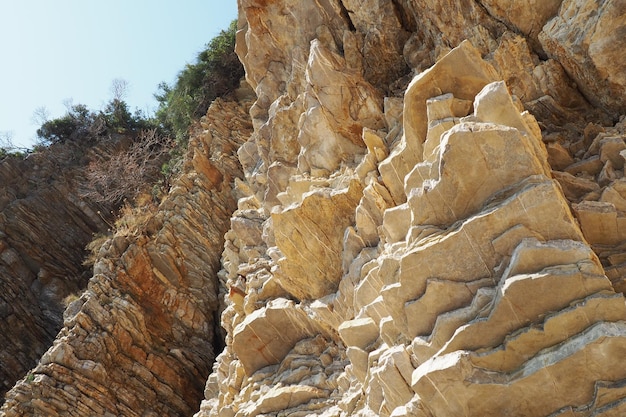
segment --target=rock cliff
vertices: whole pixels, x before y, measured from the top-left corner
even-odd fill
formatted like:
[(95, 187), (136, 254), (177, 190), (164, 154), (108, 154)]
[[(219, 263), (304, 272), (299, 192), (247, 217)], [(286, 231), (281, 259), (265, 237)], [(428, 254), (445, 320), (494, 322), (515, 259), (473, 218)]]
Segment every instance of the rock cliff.
[(186, 174), (178, 179), (157, 212), (141, 216), (141, 222), (128, 218), (128, 226), (105, 243), (101, 249), (86, 291), (66, 309), (63, 315), (63, 326), (52, 346), (41, 358), (38, 364), (7, 396), (1, 415), (11, 416), (94, 415), (103, 416), (190, 415), (196, 410), (215, 355), (213, 345), (216, 340), (217, 283), (216, 273), (220, 266), (220, 248), (236, 203), (231, 185), (242, 174), (236, 156), (236, 150), (249, 135), (250, 124), (245, 106), (232, 102), (215, 101), (203, 123), (203, 130), (195, 136), (189, 147)]
[[(626, 414), (626, 368), (619, 363), (626, 353), (626, 188), (623, 169), (626, 159), (626, 73), (623, 35), (626, 9), (621, 1), (413, 0), (239, 0), (238, 52), (257, 97), (246, 115), (243, 104), (217, 101), (202, 124), (206, 130), (191, 143), (186, 172), (141, 234), (116, 237), (104, 247), (86, 293), (65, 311), (63, 329), (33, 371), (9, 392), (0, 415), (71, 415), (322, 416), (617, 416)], [(215, 330), (218, 313), (223, 329), (224, 347)]]
[(111, 208), (80, 197), (82, 172), (87, 163), (103, 150), (103, 145), (91, 141), (69, 142), (52, 145), (49, 149), (29, 155), (27, 159), (7, 158), (0, 162), (0, 334), (0, 397), (13, 386), (15, 382), (37, 363), (39, 358), (51, 344), (62, 325), (63, 298), (84, 288), (90, 275), (89, 270), (81, 264), (86, 254), (84, 249), (94, 233), (105, 231), (109, 227), (97, 211), (108, 213)]
[(227, 235), (221, 276), (223, 288), (229, 288), (221, 323), (227, 331), (227, 344), (208, 381), (200, 416), (308, 415), (457, 416), (623, 415), (625, 368), (617, 364), (626, 349), (626, 312), (623, 295), (624, 249), (624, 150), (623, 41), (616, 39), (617, 28), (624, 28), (624, 9), (618, 2), (415, 1), (317, 2), (241, 0), (238, 51), (258, 98), (251, 111), (255, 132), (239, 152), (247, 181)]

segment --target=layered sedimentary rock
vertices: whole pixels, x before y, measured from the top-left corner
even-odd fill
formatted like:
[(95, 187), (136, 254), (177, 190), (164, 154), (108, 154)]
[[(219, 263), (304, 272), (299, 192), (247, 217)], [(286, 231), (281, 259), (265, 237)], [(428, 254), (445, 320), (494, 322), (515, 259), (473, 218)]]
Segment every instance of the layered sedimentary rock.
[(608, 30), (618, 24), (617, 5), (607, 1), (591, 12), (591, 2), (539, 2), (530, 8), (527, 2), (385, 1), (359, 2), (240, 1), (240, 28), (238, 50), (258, 98), (251, 111), (255, 132), (238, 153), (247, 178), (226, 239), (221, 271), (226, 346), (209, 377), (200, 416), (302, 415), (463, 416), (508, 415), (622, 415), (626, 372), (618, 363), (626, 351), (626, 307), (623, 295), (623, 193), (624, 140), (619, 91), (622, 59), (607, 71), (608, 62), (622, 56), (620, 44)]
[(32, 367), (51, 344), (62, 325), (63, 301), (65, 297), (85, 287), (90, 272), (82, 264), (85, 254), (84, 248), (95, 233), (104, 231), (109, 227), (97, 211), (107, 213), (111, 208), (80, 197), (82, 170), (102, 148), (102, 144), (86, 140), (81, 143), (69, 141), (52, 145), (46, 150), (29, 155), (27, 159), (7, 158), (0, 162), (0, 333), (4, 335), (0, 339), (0, 402), (8, 389)]
[(217, 284), (216, 273), (219, 269), (220, 251), (212, 248), (221, 247), (236, 201), (231, 185), (242, 174), (235, 152), (249, 134), (250, 126), (245, 105), (233, 102), (215, 101), (202, 123), (204, 130), (197, 134), (190, 145), (185, 174), (178, 179), (157, 212), (148, 217), (145, 223), (127, 226), (125, 234), (117, 234), (102, 247), (86, 292), (64, 311), (64, 324), (53, 345), (41, 358), (37, 366), (9, 392), (0, 414), (8, 416), (97, 415), (103, 416), (190, 415), (196, 410), (214, 357), (213, 344), (216, 340)]
[[(397, 0), (353, 1), (241, 0), (237, 49), (257, 98), (250, 110), (253, 132), (248, 137), (241, 113), (211, 135), (211, 146), (225, 146), (220, 158), (195, 150), (192, 170), (183, 177), (151, 224), (149, 236), (111, 241), (84, 296), (66, 311), (66, 326), (34, 371), (11, 391), (3, 413), (165, 415), (233, 416), (577, 416), (617, 416), (626, 413), (626, 369), (619, 363), (626, 353), (626, 254), (626, 219), (624, 88), (623, 8), (618, 1), (559, 0), (542, 2)], [(218, 305), (226, 343), (207, 379), (214, 351), (212, 315)], [(220, 114), (218, 104), (209, 124), (219, 125)], [(243, 171), (236, 175), (235, 150)], [(198, 403), (205, 377), (204, 402)]]
[(624, 165), (626, 154), (626, 128), (623, 118), (621, 122), (612, 127), (604, 127), (589, 123), (580, 139), (573, 143), (557, 135), (547, 144), (553, 160), (561, 165), (561, 171), (553, 171), (554, 176), (559, 182), (575, 213), (586, 239), (599, 257), (609, 278), (618, 291), (625, 292), (624, 273), (626, 269), (626, 219)]

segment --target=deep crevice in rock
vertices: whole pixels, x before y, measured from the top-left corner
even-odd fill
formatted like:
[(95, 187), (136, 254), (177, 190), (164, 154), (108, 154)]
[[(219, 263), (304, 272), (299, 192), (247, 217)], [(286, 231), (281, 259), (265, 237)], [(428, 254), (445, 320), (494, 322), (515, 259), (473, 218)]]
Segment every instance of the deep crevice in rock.
[(354, 24), (351, 19), (349, 10), (344, 5), (342, 0), (337, 0), (341, 10), (341, 16), (347, 24), (350, 31), (355, 32), (356, 28)]

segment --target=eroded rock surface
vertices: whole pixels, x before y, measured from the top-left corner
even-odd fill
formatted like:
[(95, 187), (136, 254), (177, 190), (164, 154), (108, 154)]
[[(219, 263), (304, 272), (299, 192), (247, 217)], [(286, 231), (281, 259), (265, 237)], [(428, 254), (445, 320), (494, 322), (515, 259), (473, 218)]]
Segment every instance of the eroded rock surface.
[(624, 53), (621, 47), (625, 28), (626, 8), (620, 0), (599, 1), (563, 0), (558, 15), (548, 22), (539, 36), (541, 43), (548, 54), (559, 62), (576, 82), (578, 87), (590, 102), (610, 112), (615, 117), (623, 115), (626, 110), (626, 100), (623, 94), (626, 83), (626, 64), (623, 59)]
[[(623, 181), (626, 150), (623, 98), (624, 71), (623, 8), (618, 1), (557, 0), (544, 2), (432, 0), (356, 1), (239, 0), (238, 52), (257, 97), (250, 110), (253, 133), (238, 137), (226, 155), (236, 152), (244, 174), (235, 174), (235, 158), (220, 158), (232, 168), (223, 169), (196, 150), (194, 169), (168, 199), (152, 236), (132, 242), (113, 241), (85, 295), (66, 312), (66, 326), (32, 375), (11, 391), (6, 416), (27, 412), (91, 414), (190, 414), (197, 411), (200, 392), (213, 356), (211, 315), (219, 303), (226, 344), (206, 381), (199, 417), (290, 416), (614, 416), (626, 413), (626, 369), (619, 363), (626, 353), (626, 186)], [(239, 200), (214, 200), (230, 193), (233, 182)]]
[[(251, 113), (256, 131), (239, 152), (246, 178), (225, 246), (221, 274), (226, 344), (208, 380), (200, 416), (299, 415), (360, 416), (611, 415), (622, 412), (626, 371), (616, 363), (626, 350), (626, 306), (622, 293), (622, 230), (624, 143), (619, 102), (594, 100), (594, 90), (611, 93), (594, 68), (585, 73), (587, 84), (556, 54), (548, 40), (559, 20), (572, 14), (570, 2), (544, 2), (533, 7), (521, 2), (432, 2), (419, 0), (356, 5), (351, 2), (324, 2), (314, 11), (290, 1), (240, 2), (240, 55), (259, 98)], [(400, 70), (394, 79), (381, 78), (368, 68), (375, 57), (388, 64), (401, 55), (411, 72)], [(307, 13), (296, 39), (280, 32), (287, 20)], [(373, 91), (378, 104), (371, 106), (352, 91)], [(291, 55), (276, 72), (273, 51)], [(258, 38), (272, 40), (263, 55)], [(383, 26), (403, 47), (384, 37)], [(337, 203), (351, 193), (350, 204)], [(280, 89), (268, 90), (269, 79)], [(337, 126), (353, 126), (350, 134)]]
[(70, 141), (51, 145), (49, 149), (29, 155), (27, 159), (7, 158), (0, 162), (0, 334), (0, 404), (6, 391), (33, 366), (51, 344), (62, 326), (63, 298), (85, 287), (90, 272), (82, 263), (86, 253), (83, 248), (92, 240), (93, 233), (105, 231), (109, 226), (97, 211), (108, 213), (111, 207), (98, 205), (80, 195), (83, 170), (104, 145), (86, 139), (81, 143)]
[(103, 416), (190, 415), (196, 410), (215, 354), (213, 344), (216, 339), (215, 315), (218, 307), (216, 274), (219, 269), (220, 252), (211, 248), (220, 247), (236, 203), (231, 184), (242, 174), (235, 152), (250, 133), (245, 106), (232, 102), (215, 101), (203, 122), (203, 132), (196, 135), (190, 146), (185, 173), (175, 184), (155, 215), (137, 233), (115, 236), (102, 249), (86, 292), (64, 312), (64, 325), (51, 348), (44, 354), (36, 367), (8, 393), (1, 414), (7, 416), (98, 415)]

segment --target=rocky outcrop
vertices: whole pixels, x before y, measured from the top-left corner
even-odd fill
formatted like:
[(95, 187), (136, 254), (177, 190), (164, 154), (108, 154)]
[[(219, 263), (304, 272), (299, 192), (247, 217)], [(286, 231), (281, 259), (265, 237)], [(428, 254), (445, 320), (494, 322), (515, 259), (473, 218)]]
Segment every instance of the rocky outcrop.
[(618, 415), (623, 412), (625, 371), (616, 365), (626, 348), (626, 306), (623, 296), (622, 182), (625, 151), (618, 90), (620, 67), (607, 79), (604, 59), (619, 53), (621, 42), (604, 43), (602, 33), (617, 21), (614, 5), (607, 1), (594, 14), (584, 1), (528, 3), (488, 1), (476, 2), (441, 1), (313, 2), (241, 0), (238, 51), (259, 98), (251, 110), (255, 132), (239, 152), (247, 182), (238, 185), (242, 194), (227, 234), (220, 275), (225, 306), (221, 322), (227, 332), (226, 344), (208, 380), (200, 416), (309, 415), (455, 416), (516, 415)]
[(197, 409), (204, 384), (214, 358), (213, 344), (216, 339), (217, 284), (216, 273), (219, 269), (221, 243), (236, 203), (231, 184), (242, 174), (235, 152), (250, 133), (245, 106), (233, 102), (215, 101), (202, 125), (204, 130), (197, 134), (190, 145), (186, 173), (175, 184), (156, 213), (141, 213), (142, 223), (136, 224), (132, 218), (126, 219), (125, 234), (118, 233), (102, 247), (86, 292), (64, 311), (64, 326), (51, 347), (41, 358), (37, 366), (9, 392), (0, 414), (4, 416), (104, 415), (189, 415)]
[(564, 0), (557, 15), (547, 23), (539, 35), (539, 39), (545, 51), (562, 65), (566, 71), (576, 82), (578, 88), (591, 103), (607, 111), (614, 117), (618, 117), (626, 113), (626, 100), (622, 92), (626, 86), (626, 65), (623, 60), (622, 35), (626, 13), (624, 6), (619, 0), (599, 1)]
[(25, 158), (7, 158), (0, 162), (0, 332), (3, 336), (0, 340), (0, 401), (17, 380), (27, 373), (51, 344), (62, 325), (63, 301), (65, 297), (85, 287), (89, 275), (88, 268), (82, 265), (86, 253), (84, 249), (95, 233), (105, 231), (109, 227), (97, 211), (108, 213), (110, 208), (81, 197), (81, 180), (84, 168), (104, 144), (86, 140), (82, 142), (69, 141), (55, 144)]
[(587, 126), (583, 135), (578, 142), (570, 143), (557, 136), (555, 141), (548, 142), (548, 149), (554, 161), (561, 165), (561, 170), (552, 172), (559, 182), (566, 196), (572, 204), (572, 208), (579, 222), (586, 239), (599, 257), (606, 273), (618, 291), (625, 292), (624, 275), (626, 268), (626, 237), (624, 225), (626, 224), (624, 200), (625, 195), (624, 184), (624, 157), (626, 157), (626, 133), (623, 118), (621, 122), (612, 127), (604, 127), (592, 124)]
[[(192, 144), (188, 170), (140, 236), (114, 238), (104, 250), (86, 293), (65, 311), (65, 327), (37, 367), (9, 393), (3, 415), (41, 414), (111, 415), (284, 416), (615, 416), (626, 412), (626, 370), (619, 362), (626, 352), (626, 240), (625, 131), (623, 93), (623, 11), (618, 1), (385, 0), (356, 2), (349, 0), (239, 0), (238, 52), (257, 98), (250, 109), (251, 133), (238, 104), (216, 102), (204, 123), (209, 132)], [(213, 316), (219, 309), (225, 345), (210, 369), (216, 349)]]

